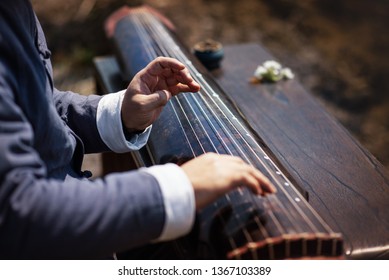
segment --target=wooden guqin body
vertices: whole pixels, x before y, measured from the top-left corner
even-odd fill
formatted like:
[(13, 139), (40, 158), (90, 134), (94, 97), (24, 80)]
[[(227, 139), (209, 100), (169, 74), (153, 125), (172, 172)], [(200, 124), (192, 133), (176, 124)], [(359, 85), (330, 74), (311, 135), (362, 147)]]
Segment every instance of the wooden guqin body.
[(235, 191), (232, 191), (198, 213), (195, 228), (189, 236), (176, 242), (182, 242), (177, 247), (184, 258), (269, 259), (320, 258), (341, 258), (343, 254), (343, 242), (341, 234), (333, 231), (308, 203), (303, 191), (289, 178), (260, 137), (251, 128), (244, 118), (199, 62), (187, 50), (159, 18), (145, 8), (137, 8), (130, 11), (115, 24), (113, 38), (117, 48), (123, 77), (129, 79), (157, 56), (167, 56), (176, 58), (186, 65), (192, 75), (201, 86), (200, 93), (184, 93), (173, 98), (165, 107), (160, 117), (153, 126), (152, 132), (147, 146), (135, 155), (138, 166), (145, 166), (173, 162), (178, 164), (207, 152), (236, 155), (258, 168), (273, 182), (277, 189), (277, 194), (262, 197), (254, 195), (243, 186)]

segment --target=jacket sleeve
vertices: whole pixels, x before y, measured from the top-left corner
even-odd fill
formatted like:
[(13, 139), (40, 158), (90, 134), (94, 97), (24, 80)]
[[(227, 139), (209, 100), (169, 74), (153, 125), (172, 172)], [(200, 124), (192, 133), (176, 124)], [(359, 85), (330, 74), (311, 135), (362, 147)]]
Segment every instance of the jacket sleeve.
[(141, 245), (159, 237), (163, 228), (165, 217), (164, 206), (161, 191), (155, 178), (143, 171), (116, 174), (94, 181), (68, 178), (64, 181), (47, 179), (45, 167), (32, 145), (33, 131), (6, 91), (4, 85), (0, 82), (0, 248), (0, 258), (12, 259), (17, 258), (29, 259), (34, 258), (93, 258), (106, 256), (113, 252)]
[(60, 116), (66, 123), (81, 139), (84, 145), (85, 151), (87, 153), (94, 153), (107, 151), (111, 150), (104, 142), (101, 137), (98, 130), (96, 120), (96, 115), (99, 102), (101, 98), (100, 96), (94, 95), (85, 96), (68, 91), (60, 91), (54, 88), (53, 97), (56, 108)]

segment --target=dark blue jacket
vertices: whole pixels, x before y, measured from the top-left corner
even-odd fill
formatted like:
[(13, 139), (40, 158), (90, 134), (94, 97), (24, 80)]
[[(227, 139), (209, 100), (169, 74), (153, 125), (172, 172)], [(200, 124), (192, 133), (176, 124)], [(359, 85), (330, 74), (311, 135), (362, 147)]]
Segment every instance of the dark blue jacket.
[(96, 96), (85, 97), (69, 92), (61, 92), (55, 89), (53, 83), (50, 56), (42, 31), (28, 0), (1, 0), (0, 5), (0, 258), (10, 259), (21, 258), (25, 259), (40, 258), (98, 258), (107, 256), (114, 252), (140, 245), (158, 237), (162, 230), (165, 217), (161, 192), (154, 177), (144, 172), (132, 172), (110, 175), (100, 180), (91, 181), (84, 178), (81, 169), (81, 165), (84, 152), (102, 152), (108, 149), (99, 136), (95, 121), (96, 110), (100, 97)]

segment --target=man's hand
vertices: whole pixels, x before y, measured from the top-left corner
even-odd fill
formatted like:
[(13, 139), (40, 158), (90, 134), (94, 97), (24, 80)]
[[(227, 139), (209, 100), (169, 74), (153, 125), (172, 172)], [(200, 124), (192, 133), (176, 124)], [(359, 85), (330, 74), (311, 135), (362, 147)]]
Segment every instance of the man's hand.
[(126, 129), (130, 132), (144, 129), (154, 122), (160, 114), (163, 108), (173, 95), (174, 96), (181, 92), (196, 92), (200, 90), (200, 85), (191, 77), (187, 68), (181, 63), (175, 59), (164, 57), (158, 57), (147, 65), (144, 69), (137, 73), (127, 88), (123, 101), (121, 112), (122, 121)]
[(217, 199), (221, 195), (226, 193), (237, 187), (242, 186), (248, 187), (256, 194), (264, 195), (276, 192), (276, 189), (270, 181), (258, 170), (252, 166), (245, 163), (241, 158), (227, 155), (220, 155), (212, 153), (208, 153), (187, 162), (181, 166), (191, 182), (194, 189), (196, 204), (196, 209), (200, 209)]

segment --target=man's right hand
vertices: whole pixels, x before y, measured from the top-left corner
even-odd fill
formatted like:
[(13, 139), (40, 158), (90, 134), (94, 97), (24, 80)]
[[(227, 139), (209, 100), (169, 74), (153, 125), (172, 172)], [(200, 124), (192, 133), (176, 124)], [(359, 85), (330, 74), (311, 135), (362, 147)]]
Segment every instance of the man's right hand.
[(276, 189), (272, 183), (258, 170), (252, 166), (244, 162), (241, 158), (227, 155), (220, 155), (213, 153), (207, 153), (187, 162), (181, 166), (191, 182), (194, 189), (196, 204), (196, 209), (200, 209), (212, 202), (222, 195), (240, 186), (245, 186), (251, 189), (256, 194), (263, 195), (275, 193)]

